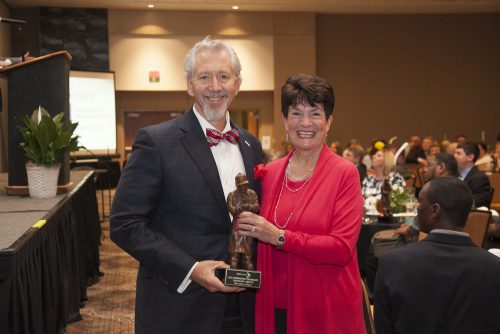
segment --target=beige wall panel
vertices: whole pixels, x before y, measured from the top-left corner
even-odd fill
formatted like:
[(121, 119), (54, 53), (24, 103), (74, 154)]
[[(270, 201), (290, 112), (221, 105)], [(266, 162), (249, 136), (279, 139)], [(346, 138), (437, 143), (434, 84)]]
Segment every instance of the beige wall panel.
[[(186, 81), (184, 76), (183, 65), (185, 55), (194, 44), (202, 38), (202, 36), (178, 36), (171, 38), (165, 38), (123, 35), (111, 35), (109, 39), (110, 49), (110, 69), (116, 73), (116, 90), (166, 91), (177, 91), (186, 89)], [(238, 54), (242, 65), (242, 75), (243, 79), (241, 90), (251, 91), (274, 90), (273, 49), (273, 36), (253, 36), (234, 39), (225, 39), (229, 45), (233, 47)], [(152, 83), (149, 82), (149, 71), (160, 71), (160, 81)]]
[(469, 15), (319, 15), (317, 19), (317, 73), (329, 80), (336, 90), (337, 100), (334, 112), (333, 134), (329, 139), (338, 138), (344, 144), (353, 137), (368, 146), (373, 138), (399, 137), (398, 144), (407, 139), (410, 134), (431, 135), (440, 140), (445, 136), (454, 140), (458, 133), (466, 133), (474, 141), (481, 140), (481, 131), (485, 130), (487, 143), (492, 144), (499, 132), (500, 86), (500, 14), (473, 14)]
[[(186, 82), (183, 70), (183, 59), (190, 46), (199, 39), (196, 37), (182, 37), (182, 39), (164, 38), (136, 37), (132, 37), (124, 35), (111, 35), (109, 38), (110, 52), (110, 69), (116, 73), (116, 90), (162, 91), (167, 90), (173, 91), (186, 89)], [(153, 83), (149, 82), (149, 71), (159, 71), (161, 81)]]

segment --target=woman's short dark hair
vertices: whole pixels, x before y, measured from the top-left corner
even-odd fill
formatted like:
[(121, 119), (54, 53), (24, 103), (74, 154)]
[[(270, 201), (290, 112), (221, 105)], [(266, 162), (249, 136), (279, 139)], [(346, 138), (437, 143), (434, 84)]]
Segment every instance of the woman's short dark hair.
[(297, 74), (289, 77), (286, 81), (281, 90), (281, 112), (287, 119), (289, 108), (302, 103), (312, 106), (319, 104), (323, 106), (327, 120), (333, 112), (335, 100), (333, 87), (324, 79), (315, 75), (307, 74)]

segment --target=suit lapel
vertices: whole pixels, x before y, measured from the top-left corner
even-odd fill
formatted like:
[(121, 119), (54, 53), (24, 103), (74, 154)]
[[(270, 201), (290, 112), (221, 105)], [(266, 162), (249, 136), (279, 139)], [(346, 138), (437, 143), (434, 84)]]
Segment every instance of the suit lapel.
[(467, 184), (469, 184), (469, 183), (473, 177), (474, 176), (476, 167), (474, 165), (469, 171), (463, 181)]
[(185, 121), (181, 126), (181, 128), (185, 133), (181, 141), (187, 151), (195, 163), (206, 180), (209, 188), (213, 194), (223, 211), (227, 213), (227, 206), (224, 194), (216, 164), (201, 127), (192, 109), (187, 112), (184, 119)]

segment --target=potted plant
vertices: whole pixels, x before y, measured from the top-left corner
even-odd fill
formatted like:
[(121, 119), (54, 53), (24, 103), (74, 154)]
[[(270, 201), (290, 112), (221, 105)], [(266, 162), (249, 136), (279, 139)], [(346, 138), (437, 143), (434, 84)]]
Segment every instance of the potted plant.
[(75, 151), (79, 149), (78, 142), (78, 136), (73, 136), (73, 133), (79, 123), (64, 123), (64, 114), (60, 113), (52, 117), (44, 108), (40, 107), (33, 111), (31, 117), (25, 115), (22, 119), (22, 126), (18, 127), (24, 140), (20, 145), (24, 151), (28, 161), (26, 165), (30, 196), (38, 198), (45, 198), (54, 197), (57, 193), (57, 182), (62, 159), (65, 153)]

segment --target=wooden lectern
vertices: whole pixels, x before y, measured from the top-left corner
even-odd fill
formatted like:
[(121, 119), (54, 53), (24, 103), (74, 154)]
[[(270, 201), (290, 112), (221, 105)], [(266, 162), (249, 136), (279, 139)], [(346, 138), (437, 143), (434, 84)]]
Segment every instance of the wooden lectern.
[[(65, 120), (69, 122), (69, 76), (71, 56), (67, 51), (60, 51), (11, 66), (7, 67), (0, 71), (0, 75), (7, 77), (8, 97), (8, 155), (8, 180), (7, 193), (15, 195), (29, 194), (27, 183), (27, 177), (25, 165), (27, 161), (20, 145), (23, 139), (18, 127), (21, 123), (21, 118), (25, 115), (29, 115), (40, 106), (44, 107), (52, 116), (64, 111)], [(59, 176), (58, 185), (60, 190), (66, 189), (70, 186), (69, 172), (70, 174), (69, 153), (63, 159)]]

